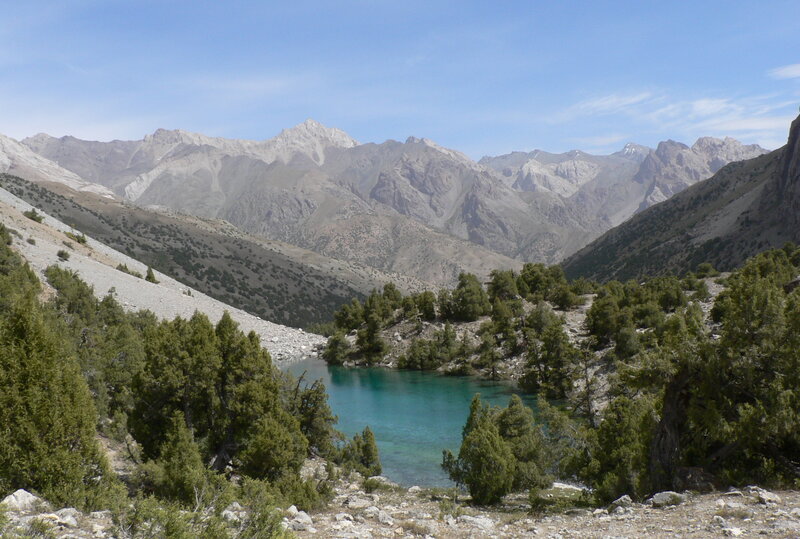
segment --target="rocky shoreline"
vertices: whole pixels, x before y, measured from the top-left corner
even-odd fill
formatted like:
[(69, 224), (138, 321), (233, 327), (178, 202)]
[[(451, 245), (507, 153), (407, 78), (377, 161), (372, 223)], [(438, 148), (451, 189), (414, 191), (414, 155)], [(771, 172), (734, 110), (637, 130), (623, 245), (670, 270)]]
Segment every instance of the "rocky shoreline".
[[(787, 538), (800, 536), (800, 491), (771, 492), (755, 486), (708, 494), (664, 492), (655, 495), (643, 503), (635, 503), (626, 495), (607, 507), (593, 508), (574, 504), (531, 514), (525, 496), (509, 496), (498, 507), (476, 507), (469, 505), (467, 497), (453, 498), (454, 491), (445, 489), (429, 489), (416, 486), (402, 487), (382, 477), (371, 478), (366, 482), (357, 472), (335, 482), (333, 499), (324, 510), (308, 513), (291, 506), (282, 511), (282, 528), (301, 538), (323, 537), (348, 539), (378, 537), (474, 538), (493, 537), (512, 538), (541, 537), (551, 539), (602, 537), (746, 537), (767, 536)], [(103, 538), (128, 536), (115, 522), (110, 511), (101, 511), (85, 514), (73, 508), (54, 509), (45, 501), (24, 490), (19, 490), (2, 500), (7, 525), (0, 527), (4, 537), (23, 537), (38, 533), (57, 538)], [(247, 517), (247, 511), (235, 502), (221, 513), (233, 533)], [(303, 472), (307, 476), (322, 476), (326, 474), (324, 461), (306, 461)], [(559, 496), (558, 489), (578, 491), (575, 487), (557, 484), (549, 496)]]

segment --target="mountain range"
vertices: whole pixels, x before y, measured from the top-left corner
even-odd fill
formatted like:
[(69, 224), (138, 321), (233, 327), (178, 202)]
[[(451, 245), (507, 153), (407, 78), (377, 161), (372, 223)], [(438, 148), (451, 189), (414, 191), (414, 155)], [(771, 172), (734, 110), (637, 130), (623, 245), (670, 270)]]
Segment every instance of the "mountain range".
[(729, 139), (701, 138), (690, 147), (673, 141), (661, 142), (655, 150), (631, 143), (612, 155), (598, 156), (576, 150), (557, 155), (538, 150), (484, 158), (478, 162), (424, 138), (361, 144), (342, 131), (308, 120), (268, 140), (254, 141), (218, 138), (177, 130), (158, 130), (138, 141), (95, 142), (40, 134), (19, 142), (6, 138), (0, 149), (0, 172), (8, 171), (34, 181), (58, 181), (107, 196), (111, 193), (141, 207), (168, 208), (207, 219), (223, 219), (250, 234), (295, 245), (337, 259), (414, 277), (436, 286), (451, 284), (462, 270), (483, 276), (495, 268), (519, 268), (523, 261), (557, 263), (600, 235), (646, 208), (713, 174), (729, 161), (759, 156), (766, 150)]
[(563, 262), (566, 273), (572, 277), (580, 276), (602, 280), (615, 279), (623, 280), (667, 273), (681, 273), (693, 270), (702, 262), (710, 262), (719, 269), (728, 270), (735, 268), (747, 258), (765, 249), (781, 247), (787, 242), (800, 242), (800, 116), (791, 124), (787, 145), (763, 156), (726, 165), (711, 178), (690, 187), (662, 203), (649, 208), (604, 235)]

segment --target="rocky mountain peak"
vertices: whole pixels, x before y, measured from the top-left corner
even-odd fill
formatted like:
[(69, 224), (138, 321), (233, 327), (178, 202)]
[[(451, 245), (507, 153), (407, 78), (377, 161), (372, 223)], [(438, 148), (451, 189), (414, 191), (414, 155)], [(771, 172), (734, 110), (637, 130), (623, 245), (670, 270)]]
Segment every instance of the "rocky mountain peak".
[(308, 119), (303, 122), (293, 127), (282, 130), (280, 134), (272, 140), (279, 140), (288, 144), (297, 143), (297, 144), (306, 143), (312, 140), (322, 143), (326, 146), (331, 146), (343, 148), (350, 148), (358, 145), (359, 143), (345, 132), (337, 128), (330, 128), (312, 119)]
[(647, 157), (651, 150), (650, 148), (642, 145), (631, 142), (629, 142), (620, 150), (612, 155), (630, 160), (635, 162), (640, 163)]
[(327, 127), (312, 119), (308, 119), (294, 127), (282, 130), (276, 137), (264, 142), (276, 158), (289, 162), (295, 154), (299, 153), (305, 155), (318, 165), (322, 165), (325, 161), (325, 150), (331, 147), (347, 149), (357, 146), (358, 142), (340, 129)]

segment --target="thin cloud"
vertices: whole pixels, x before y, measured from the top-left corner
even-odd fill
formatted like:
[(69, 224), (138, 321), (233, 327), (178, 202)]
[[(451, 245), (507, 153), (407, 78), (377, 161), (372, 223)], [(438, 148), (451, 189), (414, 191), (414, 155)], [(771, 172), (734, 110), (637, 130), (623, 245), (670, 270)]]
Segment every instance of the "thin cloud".
[(206, 95), (219, 97), (227, 101), (233, 100), (244, 101), (272, 98), (288, 94), (298, 88), (307, 86), (310, 78), (297, 75), (269, 75), (231, 76), (223, 74), (217, 74), (189, 78), (179, 81), (179, 85), (193, 92), (199, 92)]
[[(768, 148), (777, 148), (776, 141), (784, 140), (789, 124), (796, 114), (796, 100), (791, 100), (787, 94), (773, 94), (750, 96), (711, 96), (692, 99), (673, 99), (666, 91), (654, 92), (649, 91), (626, 94), (611, 94), (579, 102), (565, 109), (560, 117), (572, 120), (580, 120), (594, 116), (618, 116), (639, 125), (639, 131), (652, 133), (689, 142), (701, 136), (730, 136), (748, 143), (757, 143)], [(613, 138), (606, 139), (606, 134), (582, 139), (587, 145), (603, 147), (614, 142)]]
[(605, 148), (610, 145), (618, 143), (629, 138), (629, 136), (624, 134), (610, 134), (606, 135), (603, 135), (587, 137), (573, 138), (572, 140), (583, 146), (590, 146), (594, 148)]
[(622, 112), (633, 106), (637, 106), (652, 100), (654, 96), (651, 92), (643, 92), (634, 94), (612, 94), (582, 101), (568, 108), (566, 112), (569, 115), (581, 115), (612, 114)]
[(772, 69), (768, 71), (768, 75), (773, 78), (778, 79), (789, 79), (800, 78), (800, 63), (792, 64)]

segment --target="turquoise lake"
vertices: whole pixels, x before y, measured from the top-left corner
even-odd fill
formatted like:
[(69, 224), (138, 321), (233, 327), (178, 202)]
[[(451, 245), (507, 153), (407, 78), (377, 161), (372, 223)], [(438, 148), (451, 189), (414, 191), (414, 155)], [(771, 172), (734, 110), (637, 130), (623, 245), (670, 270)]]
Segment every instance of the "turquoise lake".
[[(449, 449), (457, 454), (461, 441), (461, 431), (469, 412), (469, 404), (474, 394), (479, 392), (484, 402), (505, 407), (513, 393), (518, 393), (511, 384), (485, 381), (470, 377), (451, 377), (416, 371), (403, 371), (381, 368), (361, 368), (329, 367), (322, 360), (309, 359), (288, 366), (287, 370), (297, 377), (306, 372), (304, 379), (310, 383), (322, 378), (328, 393), (330, 406), (339, 419), (337, 428), (350, 438), (368, 425), (373, 430), (380, 453), (384, 476), (403, 485), (448, 486), (453, 485), (440, 467), (443, 449)], [(521, 395), (527, 405), (534, 407), (535, 397)]]

